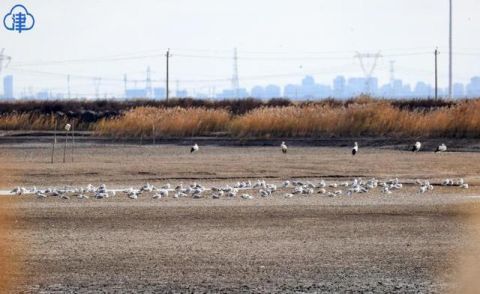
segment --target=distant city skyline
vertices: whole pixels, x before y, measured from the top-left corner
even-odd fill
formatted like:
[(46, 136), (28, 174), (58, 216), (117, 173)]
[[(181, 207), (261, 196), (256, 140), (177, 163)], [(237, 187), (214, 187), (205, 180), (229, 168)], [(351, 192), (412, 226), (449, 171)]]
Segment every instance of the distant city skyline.
[[(340, 0), (336, 1), (314, 0), (285, 1), (263, 0), (224, 1), (220, 0), (139, 0), (135, 1), (91, 0), (78, 1), (68, 0), (34, 1), (21, 1), (37, 18), (35, 29), (20, 34), (0, 29), (0, 46), (13, 60), (2, 74), (15, 76), (15, 93), (67, 92), (69, 76), (71, 95), (89, 97), (102, 96), (121, 96), (124, 92), (124, 75), (128, 76), (128, 88), (136, 88), (145, 82), (145, 68), (151, 67), (152, 87), (165, 87), (165, 51), (171, 47), (170, 76), (170, 88), (175, 92), (178, 85), (192, 96), (198, 93), (219, 93), (230, 88), (233, 71), (233, 49), (238, 48), (238, 66), (239, 86), (250, 90), (256, 85), (266, 86), (273, 83), (283, 89), (287, 84), (297, 83), (306, 75), (312, 75), (318, 84), (327, 85), (338, 75), (349, 77), (364, 77), (359, 60), (353, 57), (358, 53), (382, 54), (373, 74), (381, 85), (388, 84), (392, 78), (391, 64), (393, 60), (393, 77), (414, 88), (418, 80), (433, 85), (434, 72), (434, 49), (439, 47), (439, 87), (446, 88), (448, 79), (448, 0), (411, 0), (395, 1), (373, 0)], [(467, 85), (472, 77), (479, 75), (480, 51), (480, 39), (474, 37), (480, 29), (480, 1), (474, 0), (454, 1), (454, 82)], [(0, 14), (6, 13), (17, 1), (5, 0), (0, 3)]]
[[(256, 85), (251, 88), (225, 89), (219, 92), (210, 91), (193, 93), (178, 87), (171, 92), (170, 97), (179, 98), (184, 98), (188, 97), (197, 98), (220, 99), (245, 98), (249, 97), (262, 99), (283, 98), (302, 100), (333, 98), (343, 99), (365, 95), (382, 98), (434, 98), (436, 89), (431, 84), (420, 81), (414, 85), (406, 84), (400, 79), (393, 79), (388, 83), (380, 85), (376, 77), (347, 77), (340, 75), (334, 78), (329, 85), (316, 82), (313, 76), (307, 75), (298, 83), (289, 83), (282, 87), (273, 83), (265, 85)], [(46, 99), (91, 98), (125, 98), (130, 99), (137, 98), (166, 99), (166, 87), (154, 87), (150, 89), (147, 83), (143, 86), (125, 87), (122, 94), (114, 96), (103, 95), (99, 93), (94, 97), (78, 95), (67, 92), (54, 92), (50, 90), (42, 90), (37, 92), (14, 94), (14, 78), (11, 74), (4, 78), (3, 83), (6, 94), (0, 97), (6, 99)], [(458, 83), (453, 84), (453, 99), (480, 97), (480, 76), (474, 76), (468, 84)], [(448, 88), (438, 88), (438, 98), (446, 98), (448, 94)]]

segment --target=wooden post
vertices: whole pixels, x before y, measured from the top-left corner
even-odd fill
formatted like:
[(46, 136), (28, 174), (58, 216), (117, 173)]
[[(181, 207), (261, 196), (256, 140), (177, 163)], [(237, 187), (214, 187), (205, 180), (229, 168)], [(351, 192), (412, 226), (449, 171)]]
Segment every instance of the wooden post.
[(156, 142), (155, 141), (156, 134), (155, 133), (155, 126), (156, 125), (152, 124), (152, 138), (153, 144), (154, 146)]
[(74, 162), (74, 158), (75, 144), (75, 118), (72, 122), (72, 162)]
[(69, 131), (65, 130), (65, 142), (64, 146), (63, 159), (63, 163), (67, 162), (66, 161), (66, 154), (67, 144), (68, 136), (68, 132)]
[(54, 157), (55, 147), (57, 139), (56, 135), (57, 129), (57, 120), (55, 116), (54, 121), (54, 140), (52, 145), (51, 162), (53, 165), (54, 161)]

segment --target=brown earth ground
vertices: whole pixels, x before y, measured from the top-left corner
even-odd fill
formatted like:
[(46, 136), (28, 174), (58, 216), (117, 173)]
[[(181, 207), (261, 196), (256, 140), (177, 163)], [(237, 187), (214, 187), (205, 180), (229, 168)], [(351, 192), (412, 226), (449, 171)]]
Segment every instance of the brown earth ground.
[[(16, 257), (11, 267), (23, 268), (23, 275), (13, 272), (7, 275), (17, 281), (16, 291), (56, 293), (65, 292), (210, 292), (449, 292), (472, 282), (467, 278), (479, 263), (473, 263), (466, 272), (457, 261), (471, 261), (478, 243), (471, 233), (471, 209), (479, 206), (480, 184), (480, 152), (456, 152), (441, 154), (426, 152), (416, 153), (382, 148), (361, 148), (359, 155), (352, 158), (349, 148), (317, 147), (293, 147), (287, 155), (280, 154), (278, 147), (231, 147), (201, 146), (200, 153), (190, 154), (188, 146), (161, 145), (149, 146), (79, 144), (75, 150), (74, 162), (62, 163), (63, 151), (58, 145), (54, 164), (50, 164), (51, 146), (47, 144), (0, 144), (5, 189), (20, 185), (41, 187), (106, 183), (108, 187), (139, 186), (147, 182), (157, 185), (168, 182), (172, 184), (198, 182), (207, 186), (215, 184), (232, 184), (239, 180), (262, 178), (276, 183), (290, 178), (340, 180), (356, 177), (398, 178), (409, 184), (418, 178), (431, 179), (435, 184), (444, 178), (464, 177), (471, 186), (467, 191), (452, 187), (435, 186), (433, 193), (417, 194), (418, 187), (410, 185), (388, 196), (377, 192), (367, 194), (330, 198), (317, 194), (307, 197), (283, 198), (284, 189), (268, 200), (258, 197), (250, 201), (235, 199), (164, 199), (156, 201), (146, 194), (136, 201), (127, 199), (123, 194), (104, 200), (63, 200), (53, 197), (43, 201), (29, 195), (10, 197), (15, 203), (4, 204), (3, 214), (12, 220), (9, 233), (0, 237), (0, 244), (15, 240), (25, 249), (22, 255)], [(71, 161), (71, 151), (67, 151), (66, 160)]]

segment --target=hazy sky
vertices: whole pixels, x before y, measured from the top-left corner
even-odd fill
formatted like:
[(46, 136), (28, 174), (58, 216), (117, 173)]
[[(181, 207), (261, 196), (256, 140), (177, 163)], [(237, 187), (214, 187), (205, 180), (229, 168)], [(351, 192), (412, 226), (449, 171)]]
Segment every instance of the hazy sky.
[[(318, 82), (329, 83), (338, 73), (348, 77), (362, 75), (358, 61), (353, 58), (355, 51), (366, 52), (381, 51), (383, 55), (374, 74), (383, 83), (389, 80), (389, 60), (395, 60), (395, 76), (411, 83), (421, 80), (431, 83), (433, 79), (433, 50), (437, 45), (440, 51), (439, 64), (441, 86), (447, 86), (448, 12), (448, 0), (235, 0), (139, 0), (131, 1), (97, 0), (47, 0), (23, 1), (1, 0), (0, 13), (2, 17), (16, 4), (23, 3), (36, 18), (34, 29), (20, 34), (0, 28), (0, 44), (13, 59), (9, 67), (3, 74), (14, 74), (17, 94), (24, 88), (33, 87), (33, 91), (50, 88), (56, 91), (66, 91), (66, 74), (71, 74), (72, 93), (90, 94), (94, 92), (93, 76), (102, 77), (101, 92), (122, 91), (124, 72), (130, 80), (144, 80), (146, 67), (150, 64), (155, 86), (164, 86), (165, 48), (171, 48), (171, 74), (173, 90), (178, 79), (181, 88), (204, 93), (214, 87), (218, 91), (229, 86), (233, 68), (233, 48), (238, 47), (240, 85), (249, 88), (254, 85), (299, 83), (302, 75), (311, 73)], [(467, 82), (472, 75), (480, 75), (480, 0), (454, 0), (454, 47), (455, 53), (454, 81)], [(143, 82), (138, 82), (137, 86), (143, 86)]]

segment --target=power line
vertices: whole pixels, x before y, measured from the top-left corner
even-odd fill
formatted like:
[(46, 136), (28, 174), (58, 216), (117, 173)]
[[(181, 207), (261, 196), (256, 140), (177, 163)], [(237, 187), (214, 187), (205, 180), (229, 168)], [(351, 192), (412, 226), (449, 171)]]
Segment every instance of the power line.
[[(109, 56), (88, 58), (74, 59), (56, 60), (21, 63), (14, 64), (15, 67), (42, 66), (67, 64), (72, 63), (84, 63), (113, 62), (133, 60), (153, 58), (162, 56), (164, 54), (158, 53), (142, 55), (113, 56)], [(280, 61), (293, 60), (342, 60), (351, 59), (351, 55), (339, 56), (304, 56), (296, 55), (294, 56), (246, 56), (242, 57), (242, 60), (262, 61), (260, 60), (268, 61), (270, 60), (275, 61), (282, 60)], [(231, 56), (225, 55), (221, 55), (189, 54), (176, 54), (177, 57), (207, 59), (231, 59)], [(428, 51), (420, 51), (418, 52), (414, 52), (390, 54), (385, 55), (385, 57), (398, 57), (430, 54)], [(336, 52), (332, 51), (330, 53), (326, 52), (312, 52), (312, 54), (331, 54)], [(337, 53), (341, 52), (346, 54), (353, 51), (338, 51)], [(282, 54), (273, 52), (269, 55), (276, 54)]]

